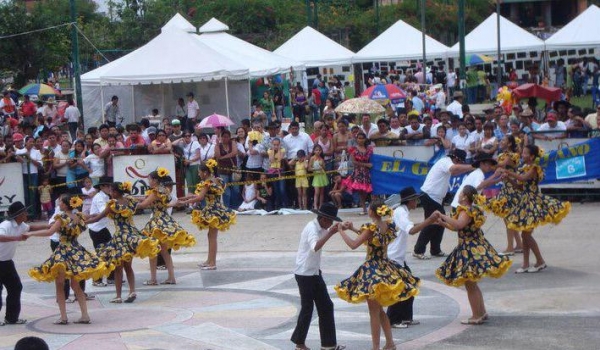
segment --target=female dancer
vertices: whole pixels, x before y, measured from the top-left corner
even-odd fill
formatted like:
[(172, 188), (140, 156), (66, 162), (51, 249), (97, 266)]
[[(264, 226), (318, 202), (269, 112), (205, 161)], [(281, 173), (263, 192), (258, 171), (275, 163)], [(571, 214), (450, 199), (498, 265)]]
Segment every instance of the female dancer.
[(458, 244), (445, 261), (436, 271), (437, 277), (447, 285), (458, 287), (465, 285), (472, 312), (472, 317), (460, 323), (481, 325), (488, 317), (481, 291), (476, 283), (483, 277), (499, 278), (507, 272), (512, 263), (507, 256), (500, 256), (485, 238), (481, 228), (486, 220), (482, 210), (473, 204), (478, 192), (473, 186), (466, 185), (459, 195), (459, 205), (454, 216), (450, 217), (437, 212), (432, 215), (438, 215), (438, 220), (440, 224), (452, 230), (458, 231)]
[[(135, 256), (141, 258), (152, 258), (156, 257), (160, 250), (158, 246), (158, 240), (148, 237), (143, 236), (134, 225), (133, 218), (137, 201), (131, 197), (125, 197), (124, 194), (130, 194), (133, 185), (129, 182), (115, 182), (111, 184), (111, 195), (112, 199), (108, 202), (105, 210), (101, 213), (89, 218), (86, 222), (89, 223), (95, 222), (106, 216), (108, 216), (114, 220), (116, 230), (112, 238), (109, 242), (100, 245), (97, 250), (99, 257), (110, 265), (116, 266), (115, 273), (115, 277), (116, 297), (109, 302), (113, 303), (132, 303), (137, 297), (135, 290), (135, 277), (132, 267), (132, 258)], [(129, 296), (123, 301), (121, 297), (123, 270), (125, 270), (129, 287)]]
[[(177, 250), (182, 247), (190, 247), (196, 244), (195, 238), (182, 228), (167, 212), (171, 194), (166, 184), (171, 180), (167, 169), (160, 167), (149, 174), (149, 183), (150, 189), (146, 191), (147, 196), (143, 201), (137, 204), (136, 209), (142, 209), (152, 207), (153, 211), (153, 215), (142, 231), (144, 235), (158, 239), (160, 243), (160, 253), (164, 260), (168, 273), (168, 278), (160, 284), (176, 284), (172, 259), (168, 251), (170, 249)], [(150, 259), (150, 280), (145, 281), (143, 285), (158, 285), (156, 277), (157, 261), (156, 257)]]
[(370, 158), (373, 153), (373, 149), (369, 145), (369, 141), (365, 133), (361, 131), (356, 136), (356, 146), (348, 148), (349, 153), (354, 166), (354, 170), (351, 176), (351, 188), (359, 193), (360, 205), (363, 209), (362, 215), (367, 214), (366, 201), (368, 195), (372, 192), (372, 188), (370, 174), (370, 169), (373, 165), (369, 162)]
[[(520, 152), (517, 140), (511, 135), (507, 135), (500, 141), (500, 148), (501, 152), (498, 157), (498, 168), (513, 170), (517, 169), (520, 162)], [(504, 217), (507, 213), (508, 208), (507, 203), (509, 198), (514, 197), (516, 192), (518, 192), (512, 182), (506, 181), (496, 196), (483, 204), (484, 209), (492, 212), (499, 217)], [(506, 226), (507, 238), (507, 248), (501, 253), (510, 256), (522, 252), (522, 242), (518, 231), (508, 227), (508, 222), (504, 220)], [(498, 169), (498, 174), (503, 171)]]
[(56, 232), (60, 233), (60, 242), (49, 259), (37, 267), (32, 268), (29, 272), (30, 276), (39, 281), (46, 282), (55, 281), (57, 298), (61, 317), (53, 323), (60, 325), (69, 324), (67, 316), (64, 287), (65, 279), (69, 279), (73, 290), (80, 307), (81, 313), (79, 320), (73, 323), (86, 324), (91, 323), (87, 308), (86, 297), (78, 282), (89, 278), (98, 279), (110, 273), (114, 266), (108, 266), (94, 254), (89, 252), (77, 242), (77, 238), (86, 228), (83, 213), (79, 212), (75, 213), (73, 209), (81, 207), (83, 202), (79, 197), (62, 194), (59, 199), (59, 206), (62, 213), (56, 215), (54, 224), (47, 230), (31, 231), (25, 234), (29, 236), (36, 236), (41, 237), (50, 236)]
[(201, 230), (208, 228), (208, 256), (207, 260), (198, 266), (203, 270), (216, 270), (217, 241), (217, 237), (219, 230), (224, 231), (236, 222), (236, 215), (234, 211), (223, 206), (220, 199), (224, 191), (223, 184), (220, 179), (214, 176), (214, 168), (218, 165), (215, 160), (211, 159), (206, 162), (199, 165), (199, 174), (201, 181), (197, 186), (195, 195), (182, 198), (178, 203), (182, 205), (199, 202), (205, 199), (206, 205), (201, 209), (196, 209), (192, 211), (192, 221)]
[[(344, 280), (334, 287), (339, 297), (344, 300), (351, 303), (358, 303), (366, 301), (369, 309), (373, 349), (379, 349), (381, 328), (383, 330), (386, 341), (384, 349), (389, 350), (396, 350), (393, 338), (390, 323), (383, 307), (392, 305), (400, 301), (406, 300), (418, 294), (418, 288), (419, 280), (399, 265), (388, 259), (387, 254), (387, 246), (396, 236), (396, 226), (391, 220), (392, 210), (386, 206), (381, 201), (377, 200), (369, 205), (368, 213), (373, 223), (363, 225), (360, 230), (356, 230), (351, 223), (345, 223), (339, 227), (339, 232), (345, 243), (354, 250), (364, 243), (367, 245), (367, 259), (350, 278)], [(352, 239), (345, 233), (345, 229), (349, 229), (359, 234), (356, 239)]]
[[(516, 172), (508, 170), (502, 171), (504, 181), (512, 183), (514, 187), (522, 188), (522, 191), (516, 191), (507, 200), (507, 211), (503, 217), (507, 220), (507, 228), (521, 232), (523, 244), (523, 263), (521, 268), (517, 269), (515, 273), (534, 273), (546, 268), (546, 264), (542, 256), (536, 241), (532, 235), (534, 228), (549, 223), (558, 224), (569, 212), (572, 205), (568, 202), (561, 202), (549, 196), (541, 194), (538, 185), (543, 180), (544, 174), (542, 168), (535, 162), (542, 152), (537, 145), (528, 145), (523, 149), (522, 156), (523, 164)], [(536, 263), (533, 267), (529, 266), (530, 250), (536, 256)]]

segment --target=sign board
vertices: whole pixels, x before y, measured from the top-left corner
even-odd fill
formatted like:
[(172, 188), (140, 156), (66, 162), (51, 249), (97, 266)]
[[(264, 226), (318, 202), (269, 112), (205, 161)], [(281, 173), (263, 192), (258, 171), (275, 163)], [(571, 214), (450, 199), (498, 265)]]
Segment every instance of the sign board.
[(162, 154), (160, 155), (115, 155), (113, 161), (113, 174), (115, 182), (123, 182), (128, 181), (133, 184), (132, 195), (144, 195), (149, 186), (148, 175), (159, 167), (167, 168), (174, 182), (176, 181), (175, 172), (175, 157), (171, 154)]
[(23, 186), (22, 167), (20, 163), (6, 163), (4, 164), (0, 164), (0, 212), (7, 211), (11, 203), (18, 201), (25, 203), (24, 191)]

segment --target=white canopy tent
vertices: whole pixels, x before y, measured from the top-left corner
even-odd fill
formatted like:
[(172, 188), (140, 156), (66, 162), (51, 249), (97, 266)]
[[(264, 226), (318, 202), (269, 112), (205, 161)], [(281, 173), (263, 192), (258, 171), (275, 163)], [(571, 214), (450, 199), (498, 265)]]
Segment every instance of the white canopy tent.
[[(534, 35), (528, 32), (504, 17), (500, 16), (500, 45), (501, 53), (544, 51), (544, 42)], [(465, 38), (465, 50), (467, 54), (476, 54), (493, 55), (497, 53), (497, 15), (494, 13), (469, 33)], [(448, 52), (449, 57), (457, 57), (459, 54), (459, 43), (456, 43)]]
[(350, 64), (354, 53), (338, 43), (309, 26), (307, 26), (288, 40), (273, 52), (278, 55), (302, 62), (308, 67), (318, 67)]
[(200, 35), (194, 36), (199, 42), (208, 46), (222, 55), (242, 66), (247, 67), (251, 78), (258, 78), (272, 75), (289, 73), (293, 70), (298, 71), (304, 71), (304, 65), (294, 60), (284, 57), (278, 55), (247, 42), (227, 33), (229, 27), (215, 18), (213, 18), (205, 24), (199, 30)]
[(600, 8), (595, 5), (591, 6), (561, 29), (545, 41), (546, 50), (576, 49), (579, 48), (590, 48), (600, 46)]
[[(423, 56), (422, 32), (401, 20), (398, 21), (377, 37), (354, 55), (352, 63), (373, 62), (378, 62), (421, 59)], [(445, 45), (434, 39), (426, 35), (425, 42), (427, 60), (437, 58), (445, 58), (449, 48)]]

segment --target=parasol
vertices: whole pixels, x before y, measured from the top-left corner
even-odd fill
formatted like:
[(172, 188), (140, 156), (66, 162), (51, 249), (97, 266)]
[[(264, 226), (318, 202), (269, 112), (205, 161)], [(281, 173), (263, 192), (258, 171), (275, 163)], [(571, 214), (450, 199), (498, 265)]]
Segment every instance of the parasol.
[(489, 56), (478, 54), (471, 54), (473, 55), (468, 55), (465, 60), (466, 65), (469, 66), (477, 65), (494, 62), (494, 58), (493, 58)]
[(56, 96), (54, 95), (60, 96), (61, 94), (59, 91), (48, 85), (44, 84), (29, 84), (19, 90), (19, 93), (23, 95), (27, 95), (50, 96)]
[(221, 115), (214, 113), (213, 114), (206, 117), (202, 119), (202, 120), (198, 126), (198, 128), (209, 128), (224, 127), (229, 126), (235, 124), (226, 116)]
[(549, 87), (545, 87), (537, 84), (528, 83), (520, 86), (512, 90), (513, 96), (519, 99), (534, 97), (543, 99), (549, 102), (561, 100), (562, 92), (560, 88)]
[(370, 87), (363, 92), (361, 96), (384, 103), (381, 104), (387, 104), (388, 101), (394, 104), (397, 104), (404, 101), (406, 98), (406, 93), (401, 89), (397, 86), (393, 84), (378, 84)]
[(335, 108), (335, 111), (339, 113), (352, 114), (360, 114), (364, 113), (373, 114), (382, 114), (385, 112), (385, 108), (381, 106), (378, 102), (365, 97), (361, 97), (357, 98), (349, 99), (343, 102)]

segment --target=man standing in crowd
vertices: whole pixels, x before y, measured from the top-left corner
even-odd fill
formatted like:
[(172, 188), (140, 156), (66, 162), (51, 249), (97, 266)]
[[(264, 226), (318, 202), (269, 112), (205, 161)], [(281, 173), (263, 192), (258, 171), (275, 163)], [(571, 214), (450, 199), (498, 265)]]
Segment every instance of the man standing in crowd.
[(198, 104), (194, 97), (194, 93), (190, 92), (186, 95), (188, 99), (187, 106), (187, 123), (186, 128), (193, 134), (195, 126), (199, 121), (200, 113), (200, 109)]
[(120, 121), (121, 116), (119, 107), (118, 102), (119, 100), (117, 96), (112, 96), (111, 100), (112, 101), (106, 104), (104, 111), (104, 115), (106, 123), (110, 126), (116, 126), (117, 121)]
[[(4, 322), (0, 322), (1, 326), (7, 325), (24, 324), (28, 321), (24, 319), (19, 319), (21, 308), (21, 303), (20, 299), (22, 290), (22, 286), (20, 278), (16, 270), (13, 260), (16, 250), (18, 242), (27, 239), (22, 235), (31, 229), (36, 230), (41, 230), (49, 228), (47, 224), (36, 224), (28, 225), (25, 223), (27, 219), (27, 208), (21, 202), (17, 201), (9, 205), (6, 220), (0, 223), (0, 293), (3, 287), (7, 289), (6, 306), (6, 310)], [(0, 294), (0, 307), (2, 307), (2, 298)]]
[(21, 105), (21, 111), (23, 116), (23, 120), (26, 125), (28, 125), (33, 126), (34, 124), (37, 108), (36, 104), (31, 101), (30, 100), (30, 96), (28, 95), (24, 95), (24, 101)]
[(109, 128), (108, 124), (101, 124), (99, 127), (99, 138), (98, 138), (93, 142), (97, 144), (98, 144), (103, 148), (105, 148), (108, 144)]
[[(425, 220), (434, 212), (438, 211), (445, 214), (443, 203), (444, 198), (448, 192), (450, 177), (473, 171), (473, 166), (464, 163), (466, 158), (466, 152), (460, 149), (456, 149), (446, 157), (439, 160), (431, 167), (421, 188), (422, 195), (421, 199)], [(430, 250), (431, 256), (442, 257), (446, 255), (441, 249), (441, 242), (443, 237), (444, 227), (439, 225), (427, 225), (420, 233), (416, 244), (414, 248), (413, 256), (418, 259), (424, 260), (430, 258), (425, 255), (426, 245), (430, 242)]]
[(453, 102), (449, 104), (446, 108), (447, 111), (455, 115), (457, 115), (462, 119), (463, 116), (462, 109), (463, 93), (460, 91), (455, 91), (453, 94)]
[(286, 157), (289, 161), (290, 160), (295, 158), (298, 150), (304, 150), (307, 155), (312, 153), (313, 148), (314, 144), (312, 140), (308, 134), (300, 131), (299, 124), (298, 122), (291, 122), (289, 126), (289, 134), (285, 136), (283, 140), (286, 147), (287, 154)]
[(557, 139), (563, 139), (567, 137), (567, 128), (564, 122), (557, 120), (557, 115), (555, 111), (552, 110), (547, 113), (546, 122), (541, 125), (533, 136), (534, 139), (544, 140), (549, 141)]
[(64, 117), (67, 121), (72, 141), (77, 139), (77, 130), (79, 125), (79, 121), (81, 116), (79, 109), (75, 106), (73, 99), (67, 100), (68, 106), (65, 110)]
[(319, 329), (321, 341), (321, 349), (341, 350), (346, 347), (337, 345), (334, 315), (334, 306), (320, 270), (322, 248), (326, 243), (338, 230), (338, 224), (333, 225), (333, 221), (342, 222), (337, 215), (338, 209), (332, 203), (325, 203), (317, 210), (312, 210), (318, 217), (306, 225), (301, 234), (299, 247), (296, 258), (296, 266), (294, 272), (299, 289), (301, 306), (296, 327), (291, 337), (291, 341), (296, 344), (296, 350), (309, 350), (305, 342), (312, 319), (313, 308), (316, 304), (319, 319)]

